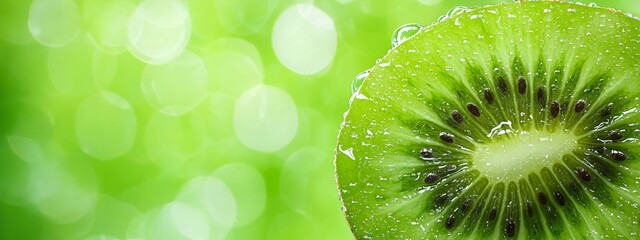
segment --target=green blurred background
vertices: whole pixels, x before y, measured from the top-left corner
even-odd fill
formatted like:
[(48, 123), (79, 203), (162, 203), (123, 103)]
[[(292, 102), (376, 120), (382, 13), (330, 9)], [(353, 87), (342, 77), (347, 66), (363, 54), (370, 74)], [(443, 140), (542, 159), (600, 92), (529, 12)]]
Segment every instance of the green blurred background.
[[(348, 107), (352, 78), (372, 65), (390, 49), (390, 38), (395, 29), (406, 23), (429, 24), (455, 6), (476, 6), (501, 1), (385, 0), (5, 0), (0, 3), (0, 107), (2, 114), (0, 129), (0, 239), (352, 239), (342, 212), (333, 172), (334, 145), (343, 113)], [(596, 1), (596, 3), (640, 15), (640, 2), (634, 1)]]

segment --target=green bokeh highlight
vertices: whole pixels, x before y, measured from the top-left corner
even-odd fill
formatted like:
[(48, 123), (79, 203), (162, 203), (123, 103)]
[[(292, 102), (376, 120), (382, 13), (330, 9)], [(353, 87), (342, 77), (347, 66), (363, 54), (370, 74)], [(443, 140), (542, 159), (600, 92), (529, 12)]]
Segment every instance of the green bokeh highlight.
[[(136, 233), (136, 223), (161, 214), (165, 206), (175, 200), (186, 184), (199, 177), (211, 176), (223, 183), (235, 200), (235, 220), (225, 229), (209, 227), (210, 236), (223, 236), (228, 239), (353, 239), (342, 212), (333, 171), (334, 147), (343, 112), (347, 110), (354, 77), (374, 64), (391, 47), (391, 36), (396, 28), (407, 23), (429, 24), (455, 6), (477, 6), (502, 1), (441, 1), (434, 5), (423, 4), (430, 0), (326, 0), (306, 1), (284, 0), (184, 0), (191, 20), (191, 36), (186, 49), (200, 56), (206, 64), (208, 86), (206, 98), (191, 111), (179, 117), (161, 114), (147, 99), (140, 86), (146, 65), (124, 49), (96, 50), (95, 46), (52, 49), (35, 41), (27, 26), (31, 0), (7, 0), (0, 3), (0, 199), (0, 239), (89, 239), (93, 236), (109, 236), (119, 239), (137, 237), (151, 239), (158, 234), (169, 239), (178, 238), (148, 230)], [(272, 46), (272, 32), (279, 15), (290, 6), (302, 2), (311, 3), (332, 18), (337, 36), (336, 53), (327, 69), (313, 75), (300, 75), (280, 63)], [(295, 105), (298, 127), (293, 138), (286, 146), (273, 152), (264, 153), (245, 146), (239, 139), (234, 128), (234, 108), (241, 95), (253, 85), (260, 83), (280, 89), (288, 95)], [(119, 141), (133, 135), (131, 147), (125, 142), (115, 142), (113, 146), (99, 149), (97, 154), (89, 154), (79, 139), (78, 112), (85, 102), (103, 102), (90, 97), (102, 90), (117, 94), (133, 110), (135, 118), (131, 123), (128, 110), (97, 107), (96, 120), (112, 117), (130, 125), (128, 133), (95, 130)], [(106, 0), (75, 0), (83, 19), (80, 39), (102, 30), (94, 24), (102, 13), (116, 3)], [(601, 0), (597, 4), (640, 14), (640, 2), (629, 0), (612, 2)], [(53, 64), (62, 79), (86, 79), (97, 83), (72, 82), (66, 87), (57, 86), (50, 69)], [(127, 151), (112, 159), (104, 150)], [(259, 62), (257, 66), (247, 65), (242, 55)], [(93, 139), (90, 143), (99, 144), (110, 139)], [(91, 61), (100, 61), (97, 71)], [(131, 0), (133, 7), (139, 1)]]

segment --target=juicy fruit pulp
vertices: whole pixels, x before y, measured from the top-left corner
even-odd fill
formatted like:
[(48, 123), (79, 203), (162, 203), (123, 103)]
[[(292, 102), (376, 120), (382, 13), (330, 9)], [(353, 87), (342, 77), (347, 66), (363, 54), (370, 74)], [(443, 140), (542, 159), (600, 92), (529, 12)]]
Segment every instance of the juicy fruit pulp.
[(640, 237), (640, 145), (640, 105), (640, 21), (612, 10), (568, 3), (543, 1), (502, 4), (468, 11), (428, 27), (395, 48), (370, 71), (354, 96), (339, 136), (336, 158), (337, 178), (346, 216), (357, 239), (421, 239), (452, 238), (575, 239), (612, 238), (631, 239)]

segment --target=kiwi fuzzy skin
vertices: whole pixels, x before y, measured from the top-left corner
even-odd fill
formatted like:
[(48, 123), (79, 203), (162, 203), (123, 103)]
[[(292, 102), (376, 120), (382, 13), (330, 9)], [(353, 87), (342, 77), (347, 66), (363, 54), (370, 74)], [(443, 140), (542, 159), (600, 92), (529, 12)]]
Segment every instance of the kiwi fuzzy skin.
[[(347, 219), (356, 239), (433, 239), (446, 238), (567, 239), (631, 239), (639, 237), (640, 170), (637, 122), (640, 122), (637, 81), (640, 77), (640, 21), (614, 10), (562, 2), (541, 1), (509, 3), (474, 9), (430, 26), (394, 49), (375, 66), (354, 97), (340, 132), (336, 154), (336, 176)], [(547, 134), (566, 134), (575, 138), (575, 146), (565, 152), (561, 149), (548, 163), (529, 169), (514, 169), (525, 174), (501, 180), (497, 174), (489, 177), (485, 169), (476, 167), (477, 153), (484, 146), (511, 142), (508, 134), (500, 139), (488, 136), (492, 128), (508, 121), (513, 131), (539, 131), (543, 137)], [(425, 159), (423, 149), (429, 149), (435, 157)]]

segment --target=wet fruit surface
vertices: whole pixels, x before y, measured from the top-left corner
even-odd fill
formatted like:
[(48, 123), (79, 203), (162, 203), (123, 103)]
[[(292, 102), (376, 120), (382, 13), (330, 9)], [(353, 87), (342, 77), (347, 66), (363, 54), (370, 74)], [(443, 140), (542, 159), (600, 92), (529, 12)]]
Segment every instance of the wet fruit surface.
[(427, 27), (398, 45), (371, 70), (357, 90), (340, 132), (336, 158), (337, 179), (347, 218), (357, 239), (420, 239), (426, 236), (437, 237), (546, 239), (595, 238), (636, 238), (640, 232), (640, 183), (639, 134), (640, 89), (635, 84), (640, 75), (636, 59), (640, 58), (640, 21), (613, 10), (559, 2), (525, 2), (504, 4), (464, 11), (448, 16), (440, 22)]

